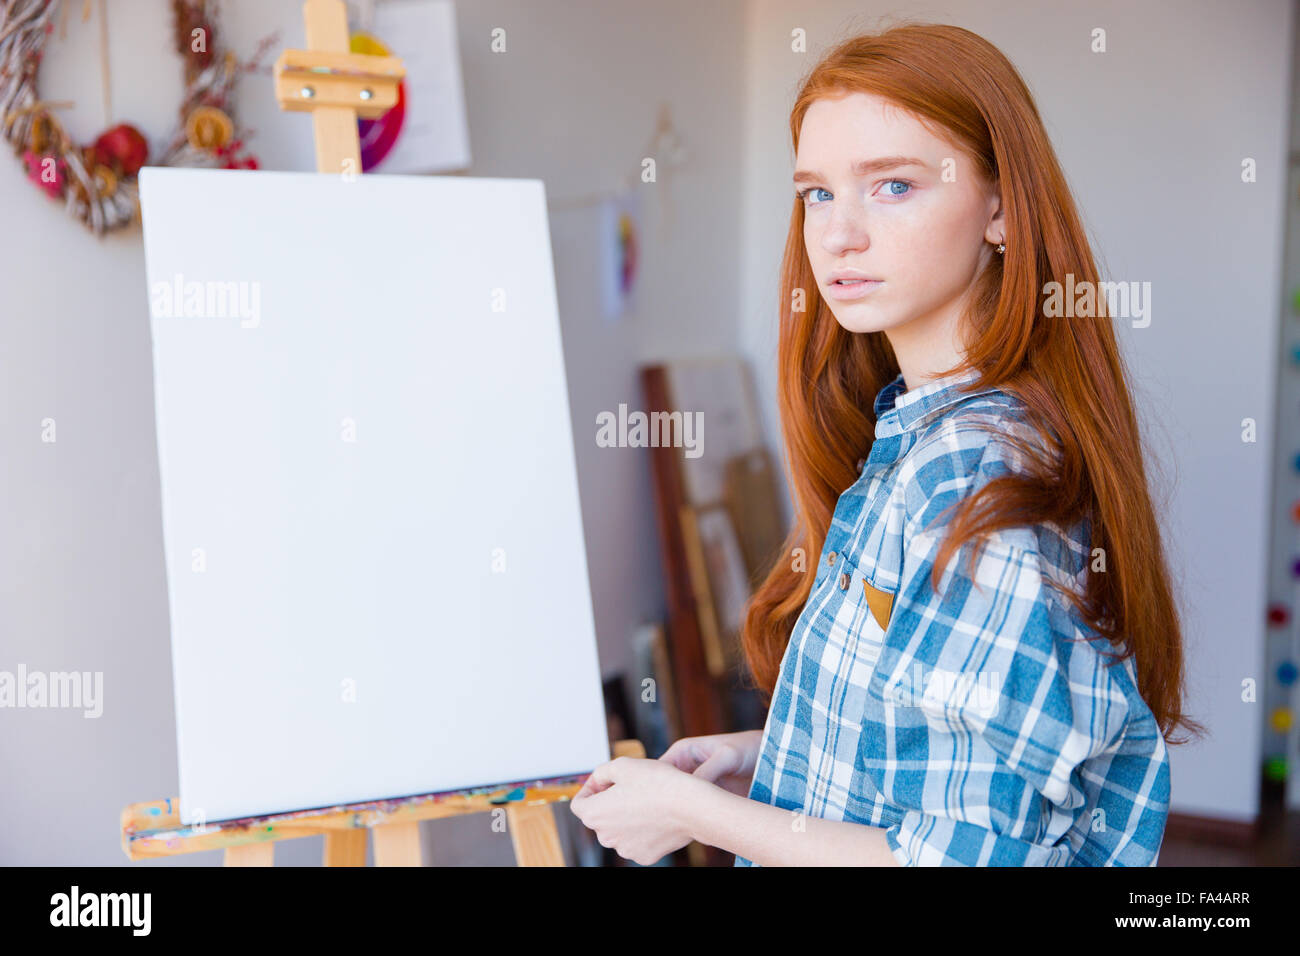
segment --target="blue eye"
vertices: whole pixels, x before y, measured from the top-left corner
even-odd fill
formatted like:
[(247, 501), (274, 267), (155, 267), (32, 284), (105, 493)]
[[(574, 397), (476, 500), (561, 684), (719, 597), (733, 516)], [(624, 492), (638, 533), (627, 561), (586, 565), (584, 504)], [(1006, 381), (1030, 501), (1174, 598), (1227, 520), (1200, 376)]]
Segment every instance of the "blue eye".
[(806, 198), (811, 193), (826, 193), (828, 199), (831, 195), (829, 191), (819, 187), (809, 187), (797, 193), (797, 198), (805, 202), (806, 205), (813, 205), (819, 203), (809, 203)]
[[(887, 196), (902, 196), (907, 194), (907, 191), (913, 188), (913, 184), (906, 180), (888, 180), (885, 184)], [(898, 191), (892, 188), (895, 186), (900, 186), (904, 187), (904, 191)]]

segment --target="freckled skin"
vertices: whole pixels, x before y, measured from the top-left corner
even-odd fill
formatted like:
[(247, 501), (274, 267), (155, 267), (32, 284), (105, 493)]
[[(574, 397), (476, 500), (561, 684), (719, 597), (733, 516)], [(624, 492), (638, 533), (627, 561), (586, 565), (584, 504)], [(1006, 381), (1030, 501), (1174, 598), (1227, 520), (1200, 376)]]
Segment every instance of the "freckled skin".
[[(930, 132), (917, 118), (876, 95), (854, 92), (838, 98), (816, 100), (803, 117), (795, 169), (818, 172), (817, 180), (796, 187), (810, 190), (805, 197), (804, 241), (811, 267), (828, 307), (841, 327), (853, 332), (884, 331), (893, 346), (909, 387), (957, 363), (964, 339), (958, 320), (974, 280), (996, 253), (993, 245), (1004, 240), (1005, 226), (997, 190), (984, 181), (973, 161), (951, 144)], [(827, 275), (835, 268), (852, 268), (884, 282), (862, 299), (838, 302), (826, 294)], [(858, 175), (851, 168), (854, 162), (896, 155), (921, 159), (925, 167), (910, 165)], [(944, 160), (951, 160), (949, 177), (956, 181), (944, 181)]]

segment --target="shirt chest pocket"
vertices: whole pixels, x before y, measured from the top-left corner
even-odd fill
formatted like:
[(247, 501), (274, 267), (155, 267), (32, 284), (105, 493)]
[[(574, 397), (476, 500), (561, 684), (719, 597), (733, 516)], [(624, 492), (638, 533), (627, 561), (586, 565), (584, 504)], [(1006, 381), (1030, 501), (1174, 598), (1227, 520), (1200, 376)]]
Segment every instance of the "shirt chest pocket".
[(892, 612), (894, 593), (878, 588), (871, 583), (873, 569), (857, 565), (848, 560), (839, 559), (829, 570), (829, 576), (824, 585), (819, 623), (831, 649), (863, 658), (865, 663), (873, 666), (878, 656)]

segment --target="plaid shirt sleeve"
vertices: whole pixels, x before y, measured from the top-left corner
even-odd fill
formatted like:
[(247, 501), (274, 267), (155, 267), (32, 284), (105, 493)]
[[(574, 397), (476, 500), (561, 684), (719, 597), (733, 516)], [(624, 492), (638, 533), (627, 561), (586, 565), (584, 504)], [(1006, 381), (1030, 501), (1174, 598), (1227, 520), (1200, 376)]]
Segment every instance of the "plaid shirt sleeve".
[[(1037, 534), (1031, 527), (1005, 529), (985, 539), (982, 554), (974, 543), (963, 544), (945, 566), (937, 590), (931, 586), (931, 572), (946, 531), (946, 510), (1009, 467), (994, 438), (973, 439), (947, 426), (917, 450), (907, 476), (904, 548), (899, 586), (869, 692), (878, 706), (869, 709), (862, 732), (894, 752), (880, 754), (878, 787), (902, 814), (885, 832), (893, 857), (902, 865), (1154, 865), (1167, 813), (1168, 771), (1162, 736), (1150, 732), (1153, 719), (1126, 682), (1129, 672), (1110, 668), (1101, 653), (1111, 646), (1090, 632), (1075, 628), (1056, 600)], [(1090, 841), (1100, 811), (1101, 826), (1117, 830), (1108, 840)]]

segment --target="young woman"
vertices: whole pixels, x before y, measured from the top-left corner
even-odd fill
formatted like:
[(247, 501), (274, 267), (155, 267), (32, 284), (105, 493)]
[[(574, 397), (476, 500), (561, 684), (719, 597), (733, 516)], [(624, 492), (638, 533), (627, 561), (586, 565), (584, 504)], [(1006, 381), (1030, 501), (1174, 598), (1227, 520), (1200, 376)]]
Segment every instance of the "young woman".
[(787, 550), (751, 602), (742, 638), (754, 680), (772, 696), (765, 730), (679, 740), (658, 760), (615, 759), (597, 769), (571, 804), (574, 813), (622, 856), (646, 864), (694, 840), (735, 852), (739, 865), (1155, 865), (1163, 835), (1171, 786), (1165, 737), (1203, 729), (1181, 712), (1183, 661), (1180, 631), (1126, 376), (1103, 300), (1095, 313), (1054, 319), (1041, 308), (1052, 281), (1096, 288), (1098, 274), (1076, 208), (1029, 91), (1007, 58), (979, 36), (954, 26), (909, 24), (849, 40), (827, 53), (803, 84), (791, 117), (797, 191), (782, 272), (779, 403), (798, 520)]

